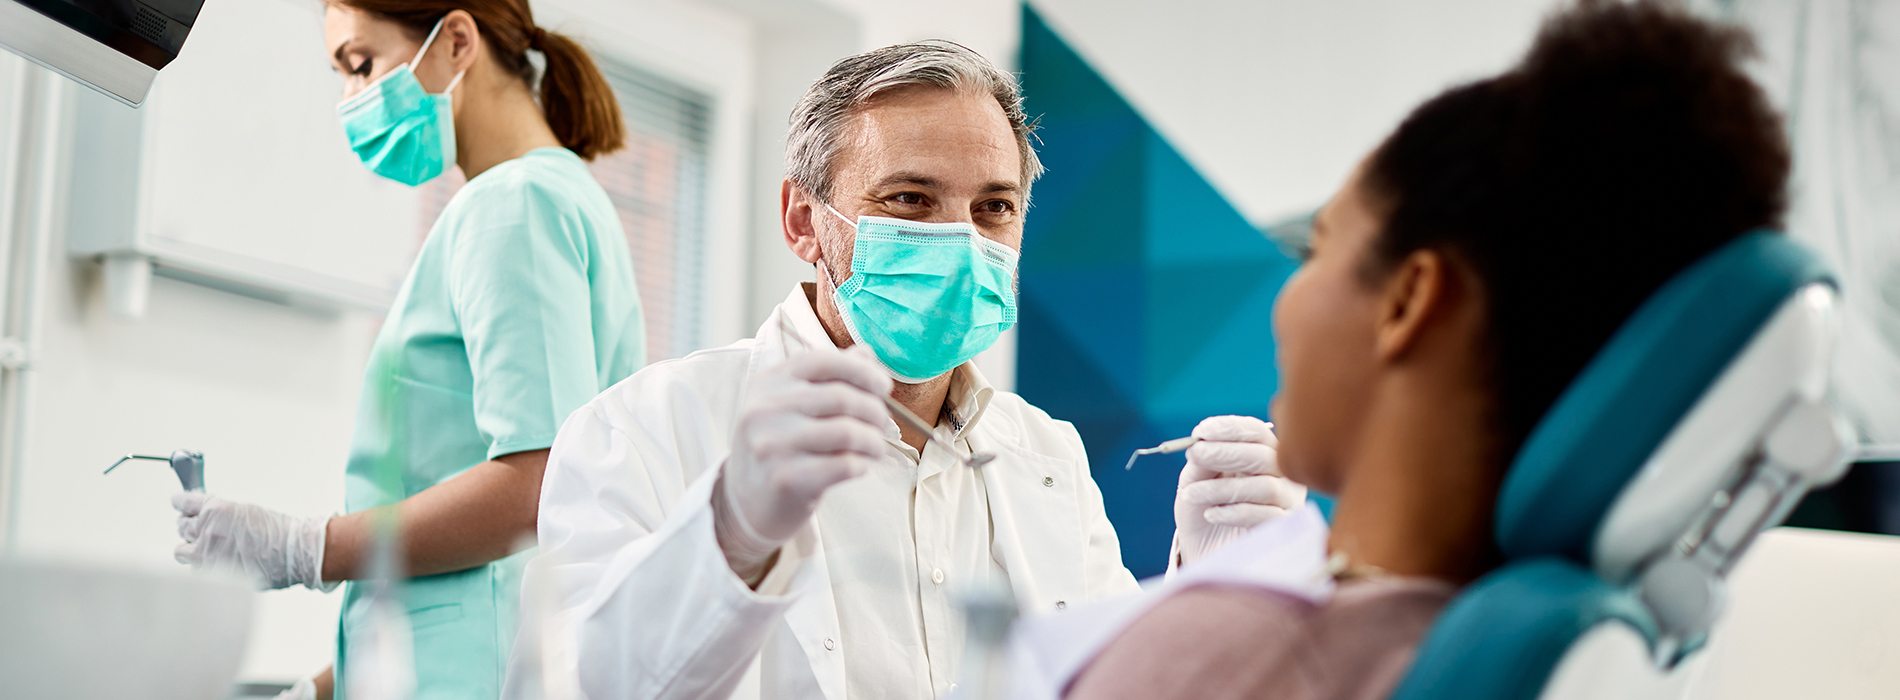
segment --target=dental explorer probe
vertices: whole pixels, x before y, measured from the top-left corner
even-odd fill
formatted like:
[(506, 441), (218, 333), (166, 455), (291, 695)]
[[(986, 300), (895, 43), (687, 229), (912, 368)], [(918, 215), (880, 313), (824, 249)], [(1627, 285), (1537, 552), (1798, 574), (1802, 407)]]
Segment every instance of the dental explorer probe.
[[(1131, 455), (1125, 467), (1125, 471), (1131, 471), (1139, 456), (1155, 454), (1172, 454), (1185, 451), (1201, 440), (1198, 436), (1190, 436), (1168, 440), (1154, 447), (1135, 450)], [(1214, 550), (1218, 544), (1222, 544), (1238, 536), (1239, 532), (1228, 532), (1237, 528), (1217, 525), (1203, 532), (1201, 539), (1201, 549), (1203, 553)]]
[[(1155, 454), (1170, 454), (1182, 452), (1202, 440), (1198, 436), (1190, 436), (1168, 440), (1154, 447), (1134, 450), (1125, 466), (1125, 471), (1131, 471), (1139, 456)], [(1237, 527), (1217, 525), (1203, 533), (1201, 540), (1202, 552), (1208, 552), (1239, 536), (1245, 530)], [(1269, 422), (1269, 430), (1273, 429)]]
[[(935, 444), (956, 458), (959, 463), (971, 468), (979, 467), (993, 460), (996, 455), (986, 452), (974, 452), (966, 458), (959, 455), (957, 450), (946, 442), (935, 436), (933, 428), (888, 394), (884, 394), (880, 396), (892, 415), (907, 426), (924, 435), (927, 441)], [(813, 346), (794, 336), (788, 335), (787, 340), (795, 342), (803, 349), (811, 351)], [(842, 352), (842, 350), (826, 343), (823, 347), (835, 352)]]
[(927, 440), (948, 452), (966, 467), (975, 468), (986, 464), (995, 458), (994, 454), (986, 452), (974, 452), (966, 458), (959, 455), (956, 449), (936, 436), (933, 429), (890, 395), (886, 394), (881, 396), (892, 414), (909, 427), (925, 435)]
[(1171, 454), (1183, 452), (1202, 439), (1193, 435), (1166, 441), (1154, 447), (1134, 450), (1125, 466), (1125, 471), (1131, 471), (1137, 460), (1140, 456), (1156, 454)]

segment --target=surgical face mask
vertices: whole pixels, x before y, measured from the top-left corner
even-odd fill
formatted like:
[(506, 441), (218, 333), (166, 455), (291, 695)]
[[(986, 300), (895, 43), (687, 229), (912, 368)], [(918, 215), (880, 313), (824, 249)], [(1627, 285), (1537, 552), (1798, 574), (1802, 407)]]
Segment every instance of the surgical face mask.
[(352, 149), (372, 172), (412, 187), (440, 175), (456, 157), (450, 95), (465, 73), (457, 73), (443, 93), (427, 94), (413, 72), (413, 65), (420, 62), (443, 25), (440, 20), (422, 44), (414, 59), (393, 69), (338, 105), (338, 113)]
[(1013, 326), (1017, 317), (1015, 286), (1018, 252), (981, 236), (970, 223), (926, 223), (893, 218), (861, 216), (855, 224), (828, 204), (826, 208), (856, 230), (850, 277), (837, 286), (827, 265), (824, 279), (852, 340), (869, 347), (889, 374), (899, 382), (916, 384), (941, 376), (990, 347), (1002, 332)]

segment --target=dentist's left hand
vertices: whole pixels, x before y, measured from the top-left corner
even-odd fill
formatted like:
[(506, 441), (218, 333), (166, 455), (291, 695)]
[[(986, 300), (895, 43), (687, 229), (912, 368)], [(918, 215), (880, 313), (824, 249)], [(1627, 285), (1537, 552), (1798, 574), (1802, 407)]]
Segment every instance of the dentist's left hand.
[(328, 518), (298, 518), (250, 504), (233, 502), (199, 492), (180, 492), (171, 498), (172, 505), (179, 511), (178, 530), (184, 541), (175, 550), (175, 558), (181, 563), (192, 565), (194, 569), (219, 568), (239, 570), (250, 576), (261, 589), (276, 589), (299, 584), (318, 590), (327, 590), (320, 577)]
[(1270, 424), (1251, 416), (1213, 416), (1202, 421), (1191, 433), (1201, 440), (1187, 450), (1187, 463), (1180, 475), (1175, 503), (1176, 535), (1176, 558), (1170, 565), (1190, 564), (1263, 522), (1281, 517), (1305, 504), (1306, 488), (1282, 476), (1277, 465), (1277, 439)]

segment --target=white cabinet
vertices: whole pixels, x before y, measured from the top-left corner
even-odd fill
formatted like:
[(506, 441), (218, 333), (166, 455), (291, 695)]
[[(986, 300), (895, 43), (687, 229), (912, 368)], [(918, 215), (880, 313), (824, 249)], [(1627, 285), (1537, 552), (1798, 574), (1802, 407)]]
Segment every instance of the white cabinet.
[(80, 94), (76, 107), (68, 247), (73, 256), (104, 259), (106, 293), (116, 314), (140, 315), (152, 272), (282, 303), (323, 308), (386, 310), (422, 239), (421, 204), (416, 190), (373, 176), (349, 150), (334, 110), (342, 83), (330, 70), (322, 35), (323, 4), (298, 0), (208, 0), (182, 55), (161, 73), (144, 108), (135, 110), (97, 94)]

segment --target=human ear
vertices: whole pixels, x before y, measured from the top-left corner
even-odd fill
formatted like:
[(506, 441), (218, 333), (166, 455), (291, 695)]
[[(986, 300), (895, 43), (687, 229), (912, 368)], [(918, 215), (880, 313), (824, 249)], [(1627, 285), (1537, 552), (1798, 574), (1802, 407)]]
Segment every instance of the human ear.
[(1379, 308), (1378, 323), (1375, 334), (1375, 353), (1382, 362), (1394, 362), (1415, 349), (1435, 318), (1443, 316), (1444, 307), (1449, 301), (1449, 286), (1453, 282), (1447, 259), (1438, 251), (1423, 249), (1410, 253), (1394, 267), (1385, 284)]
[(448, 44), (447, 56), (451, 67), (449, 73), (451, 77), (468, 71), (475, 62), (479, 51), (480, 40), (479, 29), (472, 17), (467, 11), (458, 9), (451, 12), (443, 18), (443, 25), (436, 42)]
[(781, 192), (782, 227), (784, 239), (788, 247), (803, 261), (815, 264), (822, 255), (815, 228), (812, 222), (815, 207), (809, 195), (787, 178), (782, 181)]

